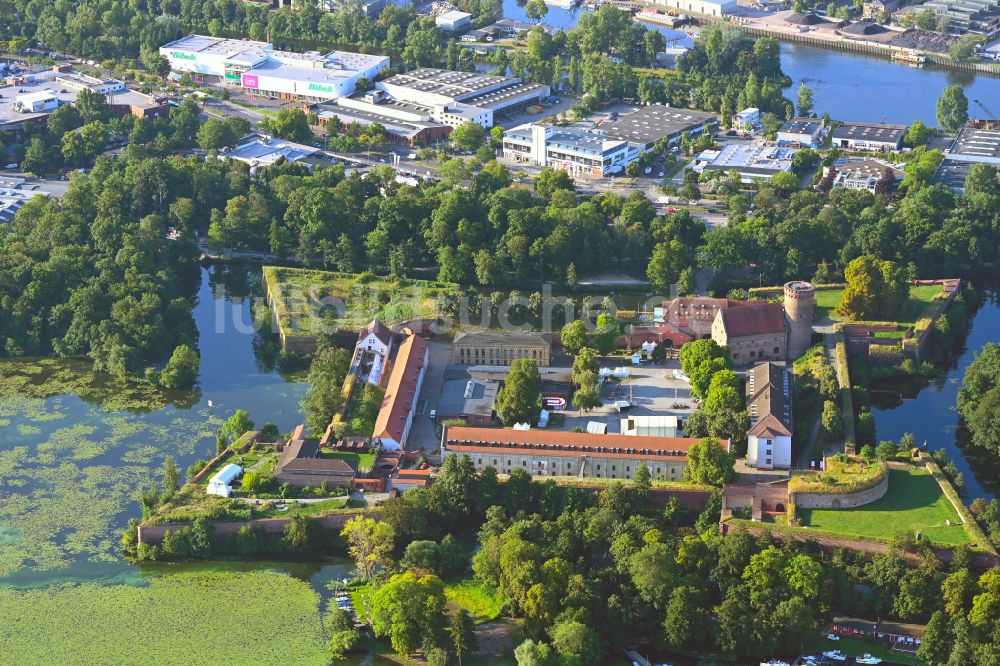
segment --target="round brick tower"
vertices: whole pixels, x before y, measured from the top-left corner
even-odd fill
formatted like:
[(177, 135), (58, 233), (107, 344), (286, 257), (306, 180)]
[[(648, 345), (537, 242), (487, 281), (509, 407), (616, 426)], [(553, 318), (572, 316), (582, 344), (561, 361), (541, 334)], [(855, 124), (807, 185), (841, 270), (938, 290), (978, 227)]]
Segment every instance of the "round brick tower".
[(784, 310), (789, 326), (788, 351), (788, 361), (795, 360), (809, 348), (812, 334), (812, 325), (815, 307), (815, 286), (807, 281), (792, 281), (784, 284)]

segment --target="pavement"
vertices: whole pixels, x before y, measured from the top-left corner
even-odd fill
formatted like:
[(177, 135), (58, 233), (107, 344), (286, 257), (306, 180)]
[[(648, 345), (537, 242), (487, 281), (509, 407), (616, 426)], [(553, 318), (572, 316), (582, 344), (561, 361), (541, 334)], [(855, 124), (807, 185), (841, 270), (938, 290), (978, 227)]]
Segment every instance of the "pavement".
[(425, 451), (436, 451), (440, 445), (435, 423), (429, 417), (430, 411), (437, 408), (444, 383), (445, 370), (451, 361), (451, 343), (444, 341), (432, 341), (429, 346), (428, 368), (425, 374), (406, 447), (408, 451), (421, 449)]

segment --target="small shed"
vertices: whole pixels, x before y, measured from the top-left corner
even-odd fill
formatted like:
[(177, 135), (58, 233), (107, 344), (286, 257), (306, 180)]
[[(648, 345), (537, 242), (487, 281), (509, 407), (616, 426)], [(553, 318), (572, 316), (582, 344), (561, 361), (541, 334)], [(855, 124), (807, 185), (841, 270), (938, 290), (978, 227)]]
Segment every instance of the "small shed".
[(223, 497), (229, 497), (232, 493), (232, 482), (239, 478), (242, 474), (243, 470), (240, 466), (231, 463), (226, 465), (218, 472), (210, 478), (206, 491), (207, 494)]

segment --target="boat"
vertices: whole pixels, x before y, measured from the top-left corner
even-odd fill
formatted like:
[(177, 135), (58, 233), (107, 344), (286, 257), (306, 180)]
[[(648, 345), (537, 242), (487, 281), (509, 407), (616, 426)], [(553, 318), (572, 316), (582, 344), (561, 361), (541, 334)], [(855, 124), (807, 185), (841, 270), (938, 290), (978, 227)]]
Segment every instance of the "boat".
[(760, 662), (760, 666), (791, 666), (787, 662), (777, 659), (773, 659), (766, 662)]
[(822, 653), (825, 658), (835, 661), (846, 661), (847, 657), (845, 653), (839, 650), (835, 650), (831, 651), (827, 651)]
[(871, 665), (875, 665), (880, 664), (883, 660), (868, 653), (864, 653), (863, 655), (855, 658), (855, 664)]
[(892, 60), (901, 62), (917, 66), (921, 66), (926, 63), (927, 59), (925, 55), (913, 49), (892, 49)]

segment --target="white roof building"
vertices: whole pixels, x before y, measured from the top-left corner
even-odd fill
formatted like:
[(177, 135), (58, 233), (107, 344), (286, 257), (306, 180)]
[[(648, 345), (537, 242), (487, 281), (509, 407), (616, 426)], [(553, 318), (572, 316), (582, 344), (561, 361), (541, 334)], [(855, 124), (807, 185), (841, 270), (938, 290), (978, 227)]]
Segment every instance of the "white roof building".
[(468, 26), (471, 22), (471, 14), (456, 10), (451, 10), (438, 15), (435, 19), (435, 24), (440, 28), (446, 30), (457, 30)]
[(231, 483), (235, 480), (243, 473), (243, 469), (238, 465), (230, 463), (226, 465), (218, 472), (210, 478), (206, 491), (207, 494), (223, 497), (229, 497), (232, 493)]
[(234, 159), (250, 164), (252, 168), (273, 164), (282, 158), (290, 162), (295, 162), (319, 153), (320, 149), (286, 140), (266, 137), (258, 137), (236, 147), (220, 156), (229, 159)]
[(621, 434), (629, 436), (678, 437), (679, 419), (672, 415), (645, 415), (643, 416), (632, 416), (621, 419)]

